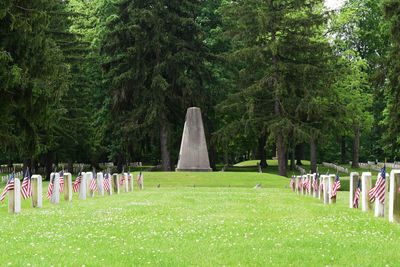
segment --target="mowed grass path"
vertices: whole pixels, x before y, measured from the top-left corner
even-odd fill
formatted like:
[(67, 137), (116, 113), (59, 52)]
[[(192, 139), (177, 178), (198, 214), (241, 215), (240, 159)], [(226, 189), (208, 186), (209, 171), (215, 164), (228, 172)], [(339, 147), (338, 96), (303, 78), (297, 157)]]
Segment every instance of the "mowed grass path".
[[(29, 208), (29, 201), (24, 201), (22, 215), (8, 215), (6, 204), (0, 204), (0, 238), (1, 244), (0, 265), (10, 266), (144, 266), (148, 265), (167, 266), (313, 266), (398, 266), (400, 259), (400, 225), (388, 223), (386, 219), (377, 219), (370, 213), (347, 209), (348, 192), (339, 192), (337, 205), (325, 206), (319, 201), (310, 197), (296, 195), (287, 188), (288, 179), (273, 175), (253, 173), (145, 173), (145, 190), (79, 201), (75, 197), (72, 203), (61, 202), (58, 206), (52, 206), (46, 201), (43, 209)], [(255, 183), (263, 183), (264, 189), (253, 189)]]

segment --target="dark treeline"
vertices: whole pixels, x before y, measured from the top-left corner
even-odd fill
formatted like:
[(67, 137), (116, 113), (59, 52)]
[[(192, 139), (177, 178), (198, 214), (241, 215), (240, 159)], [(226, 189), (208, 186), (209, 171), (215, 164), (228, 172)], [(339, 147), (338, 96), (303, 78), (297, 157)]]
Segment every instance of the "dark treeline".
[(278, 157), (280, 174), (284, 175), (303, 159), (310, 159), (312, 172), (321, 160), (347, 164), (350, 160), (355, 168), (359, 161), (380, 159), (396, 160), (399, 155), (400, 107), (400, 0), (348, 0), (340, 10), (326, 10), (323, 0), (269, 0), (265, 1), (127, 0), (2, 0), (0, 6), (0, 163), (23, 162), (25, 166), (45, 166), (49, 173), (53, 165), (63, 161), (71, 167), (73, 162), (84, 162), (96, 167), (101, 162), (114, 161), (120, 171), (127, 162), (138, 161), (161, 165), (163, 170), (173, 170), (177, 161), (186, 108), (197, 105), (202, 109), (212, 168), (217, 163), (229, 164), (239, 160), (257, 158), (264, 167), (267, 158)]

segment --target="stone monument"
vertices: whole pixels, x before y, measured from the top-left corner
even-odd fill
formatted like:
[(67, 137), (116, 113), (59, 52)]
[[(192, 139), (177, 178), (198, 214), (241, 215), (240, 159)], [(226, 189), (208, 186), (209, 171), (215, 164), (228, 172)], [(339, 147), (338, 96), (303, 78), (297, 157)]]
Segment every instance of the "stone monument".
[(201, 112), (200, 108), (196, 107), (192, 107), (187, 110), (185, 123), (182, 138), (178, 162), (177, 166), (176, 171), (200, 171), (207, 172), (211, 171), (209, 160), (208, 153)]

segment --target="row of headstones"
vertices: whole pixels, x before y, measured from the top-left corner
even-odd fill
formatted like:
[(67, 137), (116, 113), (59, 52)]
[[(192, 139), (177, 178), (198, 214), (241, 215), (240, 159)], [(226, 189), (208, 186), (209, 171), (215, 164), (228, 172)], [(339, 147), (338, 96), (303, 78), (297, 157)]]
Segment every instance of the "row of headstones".
[[(390, 183), (385, 182), (385, 199), (389, 199), (389, 205), (386, 205), (377, 199), (372, 204), (369, 200), (368, 193), (372, 186), (372, 174), (369, 172), (363, 172), (361, 176), (361, 192), (360, 196), (361, 202), (361, 207), (362, 211), (366, 212), (374, 209), (374, 215), (377, 217), (384, 217), (386, 213), (390, 222), (400, 222), (400, 170), (392, 170), (390, 176), (386, 173), (386, 179), (390, 178)], [(295, 190), (298, 194), (309, 195), (322, 200), (326, 204), (331, 204), (336, 202), (336, 198), (331, 198), (331, 194), (335, 179), (335, 175), (320, 175), (318, 179), (318, 190), (314, 190), (312, 185), (318, 175), (314, 174), (296, 176), (295, 185)], [(354, 208), (354, 199), (357, 188), (358, 181), (360, 178), (358, 172), (352, 172), (350, 175), (350, 183), (349, 206), (350, 208)], [(307, 188), (304, 188), (303, 184), (306, 179), (312, 184)]]
[(336, 170), (340, 172), (347, 173), (347, 174), (349, 173), (348, 169), (341, 166), (337, 165), (333, 163), (323, 162), (322, 165), (329, 168)]
[[(6, 176), (1, 176), (1, 182), (7, 182), (9, 177), (8, 175), (4, 175)], [(15, 175), (17, 177), (22, 177), (23, 173), (21, 170), (20, 172), (16, 172)]]
[[(372, 186), (372, 176), (370, 172), (362, 172), (361, 177), (361, 192), (360, 196), (361, 202), (361, 207), (362, 211), (366, 212), (372, 210), (374, 210), (375, 217), (384, 217), (387, 215), (390, 222), (400, 222), (400, 170), (391, 170), (390, 175), (386, 173), (385, 194), (385, 200), (389, 199), (389, 204), (382, 203), (376, 199), (374, 204), (369, 201), (368, 193)], [(353, 201), (357, 187), (358, 181), (360, 178), (359, 173), (353, 171), (350, 175), (350, 183), (349, 206), (351, 208), (353, 208)], [(387, 182), (389, 177), (389, 183)]]
[[(97, 191), (100, 196), (116, 194), (123, 192), (133, 192), (133, 177), (128, 180), (128, 173), (118, 174), (113, 174), (109, 185), (110, 189), (108, 191), (104, 189), (104, 176), (102, 172), (98, 172), (96, 181), (97, 183)], [(9, 213), (21, 213), (21, 183), (19, 179), (15, 177), (14, 182), (14, 190), (8, 190), (8, 209)], [(31, 179), (32, 195), (31, 197), (32, 201), (32, 207), (41, 208), (43, 205), (43, 200), (42, 175), (32, 175)], [(83, 172), (81, 175), (81, 181), (78, 192), (78, 198), (85, 201), (87, 197), (94, 197), (95, 191), (90, 190), (90, 183), (93, 177), (93, 172)], [(51, 195), (49, 199), (52, 204), (58, 204), (60, 201), (60, 173), (50, 173), (52, 178), (54, 174), (54, 180), (53, 182), (54, 186)], [(64, 200), (70, 202), (72, 201), (73, 191), (72, 173), (64, 173), (63, 177), (64, 181)], [(139, 189), (143, 189), (144, 187), (143, 179), (140, 178)], [(124, 178), (122, 186), (120, 183), (122, 174)]]
[[(299, 194), (307, 195), (312, 196), (321, 200), (326, 204), (331, 204), (336, 202), (336, 198), (331, 198), (331, 194), (333, 187), (336, 175), (321, 175), (317, 178), (317, 174), (316, 173), (312, 174), (308, 174), (296, 176), (295, 185), (295, 191)], [(318, 179), (317, 184), (318, 188), (316, 191), (313, 186), (316, 178)], [(306, 180), (308, 180), (310, 184), (307, 189), (303, 186)]]

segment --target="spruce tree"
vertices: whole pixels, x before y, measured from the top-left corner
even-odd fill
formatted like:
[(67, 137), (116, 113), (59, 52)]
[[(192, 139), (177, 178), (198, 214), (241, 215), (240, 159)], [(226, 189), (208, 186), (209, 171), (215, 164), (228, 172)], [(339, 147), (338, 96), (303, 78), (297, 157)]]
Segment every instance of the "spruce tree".
[[(107, 28), (103, 42), (102, 53), (107, 60), (103, 65), (112, 98), (111, 104), (114, 116), (113, 120), (119, 122), (116, 128), (116, 136), (126, 136), (133, 135), (144, 139), (137, 139), (136, 143), (143, 141), (146, 136), (154, 140), (159, 140), (163, 170), (171, 170), (171, 144), (175, 143), (172, 134), (182, 127), (186, 108), (193, 105), (202, 106), (205, 100), (203, 92), (205, 48), (200, 38), (200, 29), (196, 22), (200, 9), (200, 2), (195, 0), (173, 1), (162, 0), (140, 1), (120, 0), (117, 5), (116, 12), (108, 18)], [(122, 139), (119, 144), (127, 143)]]

